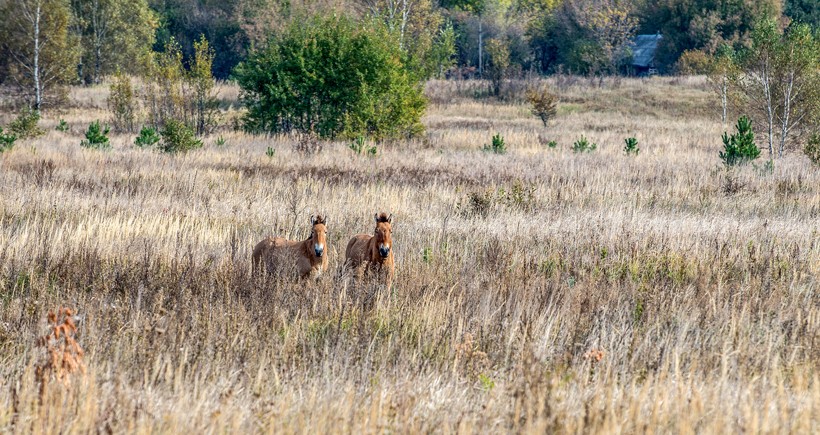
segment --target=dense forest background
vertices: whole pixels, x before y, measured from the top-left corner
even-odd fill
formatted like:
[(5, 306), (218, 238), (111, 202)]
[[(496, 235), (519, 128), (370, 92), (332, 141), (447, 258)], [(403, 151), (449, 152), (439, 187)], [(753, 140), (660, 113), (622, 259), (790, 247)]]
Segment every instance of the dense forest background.
[(662, 34), (657, 60), (661, 73), (676, 73), (679, 59), (685, 51), (700, 51), (712, 55), (721, 45), (748, 46), (751, 26), (763, 16), (779, 16), (782, 22), (802, 21), (816, 28), (820, 23), (820, 3), (814, 0), (491, 0), (211, 0), (0, 0), (0, 9), (7, 18), (0, 25), (0, 82), (9, 82), (25, 75), (26, 57), (32, 46), (32, 32), (38, 16), (43, 48), (40, 61), (51, 68), (47, 80), (92, 84), (120, 68), (133, 73), (147, 66), (151, 51), (163, 52), (172, 40), (179, 45), (186, 63), (194, 53), (194, 44), (203, 34), (216, 52), (213, 67), (215, 78), (229, 79), (235, 67), (251, 53), (293, 22), (316, 14), (341, 14), (382, 23), (394, 33), (409, 63), (423, 76), (483, 77), (493, 57), (505, 59), (507, 76), (530, 73), (548, 74), (560, 71), (577, 74), (628, 73), (629, 42), (635, 34)]

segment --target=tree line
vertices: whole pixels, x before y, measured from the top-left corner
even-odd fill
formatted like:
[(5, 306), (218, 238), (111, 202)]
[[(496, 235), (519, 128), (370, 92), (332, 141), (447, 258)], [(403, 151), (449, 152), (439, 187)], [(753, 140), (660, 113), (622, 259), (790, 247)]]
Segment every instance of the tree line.
[[(610, 74), (623, 72), (630, 55), (629, 43), (634, 34), (663, 34), (658, 56), (659, 68), (672, 73), (681, 54), (688, 50), (702, 50), (711, 54), (722, 44), (748, 45), (752, 24), (767, 15), (819, 26), (820, 4), (812, 0), (438, 0), (171, 0), (0, 0), (0, 10), (6, 18), (0, 24), (0, 78), (1, 82), (39, 81), (46, 86), (51, 82), (96, 83), (120, 67), (144, 67), (151, 51), (162, 51), (171, 39), (177, 43), (186, 60), (194, 54), (194, 44), (203, 34), (220, 56), (214, 61), (214, 75), (221, 79), (229, 78), (234, 68), (256, 48), (265, 45), (270, 36), (287, 28), (290, 23), (321, 12), (378, 18), (394, 33), (409, 62), (426, 76), (442, 76), (450, 66), (460, 66), (464, 74), (481, 77), (492, 58), (487, 43), (508, 56), (511, 72)], [(440, 60), (451, 52), (455, 55), (452, 65)]]
[[(407, 137), (418, 133), (425, 104), (420, 84), (432, 77), (477, 77), (491, 80), (491, 92), (498, 96), (503, 79), (528, 74), (566, 73), (597, 76), (629, 73), (631, 42), (636, 34), (662, 34), (656, 60), (660, 71), (707, 74), (722, 102), (724, 122), (730, 110), (749, 116), (765, 138), (770, 157), (782, 155), (790, 143), (820, 130), (820, 95), (818, 27), (820, 23), (820, 2), (809, 0), (409, 0), (0, 0), (0, 11), (6, 19), (0, 22), (0, 84), (36, 113), (44, 107), (58, 105), (66, 98), (66, 84), (100, 84), (105, 77), (113, 77), (109, 101), (115, 130), (132, 133), (146, 126), (158, 130), (183, 125), (198, 137), (212, 130), (218, 118), (213, 78), (233, 78), (241, 85), (247, 113), (242, 121), (246, 131), (269, 133), (297, 130), (327, 137)], [(531, 99), (553, 103), (555, 98), (545, 89)]]

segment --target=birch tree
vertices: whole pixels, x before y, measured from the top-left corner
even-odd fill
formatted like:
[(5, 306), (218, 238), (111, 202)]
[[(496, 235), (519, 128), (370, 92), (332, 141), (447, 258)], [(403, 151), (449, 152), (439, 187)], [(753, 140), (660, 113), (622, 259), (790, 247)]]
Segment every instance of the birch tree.
[(410, 16), (414, 11), (422, 0), (362, 0), (362, 4), (367, 13), (373, 17), (383, 21), (389, 30), (399, 35), (399, 43), (400, 49), (404, 47), (405, 34)]
[[(80, 78), (87, 83), (100, 83), (104, 75), (113, 74), (118, 67), (135, 73), (135, 67), (142, 69), (146, 63), (155, 40), (155, 32), (158, 26), (158, 19), (148, 6), (146, 0), (71, 0), (71, 6), (75, 19), (72, 29), (81, 41), (83, 50), (81, 68), (78, 72)], [(84, 68), (87, 64), (91, 68)]]
[(813, 118), (817, 116), (820, 109), (820, 54), (820, 43), (812, 34), (810, 27), (804, 24), (800, 24), (790, 28), (783, 39), (782, 46), (778, 53), (777, 63), (778, 79), (777, 87), (780, 107), (775, 112), (779, 130), (779, 136), (778, 157), (782, 157), (790, 137), (794, 136), (802, 138), (808, 134)]
[(745, 99), (746, 107), (757, 123), (763, 127), (770, 158), (782, 157), (788, 145), (794, 140), (805, 137), (816, 123), (820, 109), (820, 43), (806, 24), (795, 24), (782, 33), (773, 18), (759, 23), (752, 35), (752, 46), (743, 54), (741, 62), (743, 73), (737, 81)]
[(71, 15), (68, 0), (9, 0), (2, 8), (6, 29), (5, 35), (0, 42), (11, 56), (9, 70), (9, 76), (31, 108), (38, 111), (46, 105), (59, 103), (66, 95), (64, 85), (68, 84), (74, 75), (78, 54), (75, 42), (68, 31)]
[(734, 58), (734, 53), (731, 47), (727, 45), (722, 45), (708, 63), (707, 68), (707, 81), (718, 95), (721, 101), (722, 113), (722, 122), (726, 123), (728, 115), (728, 110), (732, 94), (733, 81), (737, 78), (737, 65)]
[(384, 23), (387, 29), (396, 36), (399, 47), (405, 58), (405, 64), (422, 78), (426, 78), (435, 74), (442, 63), (446, 63), (446, 59), (441, 58), (452, 56), (455, 52), (454, 40), (448, 32), (452, 27), (448, 28), (440, 12), (431, 0), (359, 0), (359, 4), (365, 14)]
[(775, 60), (779, 36), (776, 23), (772, 20), (761, 23), (752, 35), (752, 47), (744, 55), (743, 64), (744, 74), (740, 77), (739, 84), (747, 101), (748, 106), (751, 110), (751, 115), (756, 119), (756, 124), (765, 126), (765, 134), (770, 160), (774, 155), (774, 142), (775, 120), (774, 107), (775, 101), (774, 90)]

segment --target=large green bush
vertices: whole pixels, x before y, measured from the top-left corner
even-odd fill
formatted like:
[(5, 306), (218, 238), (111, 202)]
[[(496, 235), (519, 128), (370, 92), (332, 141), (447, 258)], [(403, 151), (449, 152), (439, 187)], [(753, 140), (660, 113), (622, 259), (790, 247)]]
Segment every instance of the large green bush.
[(358, 23), (347, 17), (315, 17), (303, 23), (296, 22), (272, 39), (267, 47), (253, 54), (234, 71), (249, 111), (244, 120), (246, 129), (252, 132), (269, 133), (293, 130), (312, 131), (325, 138), (366, 136), (376, 139), (404, 137), (420, 133), (422, 129), (420, 122), (426, 103), (422, 93), (421, 83), (415, 82), (403, 63), (399, 45), (381, 25), (374, 22)]

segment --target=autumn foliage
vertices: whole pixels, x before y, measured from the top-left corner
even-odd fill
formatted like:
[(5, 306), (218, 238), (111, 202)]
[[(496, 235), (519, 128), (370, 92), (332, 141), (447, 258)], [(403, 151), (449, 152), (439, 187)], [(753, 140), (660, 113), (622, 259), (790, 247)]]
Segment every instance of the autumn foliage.
[(47, 334), (38, 339), (38, 347), (45, 350), (45, 357), (36, 369), (37, 380), (42, 384), (52, 377), (65, 383), (69, 381), (71, 375), (78, 372), (85, 374), (85, 365), (83, 361), (84, 352), (76, 339), (78, 330), (75, 321), (74, 312), (70, 308), (60, 307), (57, 312), (49, 311), (48, 318), (48, 330)]

